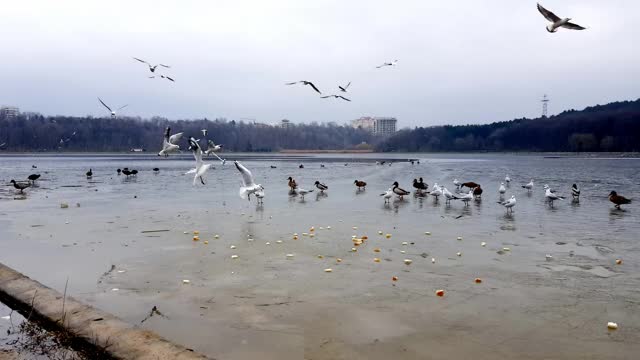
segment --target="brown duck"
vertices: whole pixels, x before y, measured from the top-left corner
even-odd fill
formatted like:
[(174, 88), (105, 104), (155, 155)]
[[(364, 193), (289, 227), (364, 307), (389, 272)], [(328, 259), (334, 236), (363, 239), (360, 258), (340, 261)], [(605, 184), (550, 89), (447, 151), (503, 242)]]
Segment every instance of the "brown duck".
[(460, 185), (460, 188), (465, 187), (469, 188), (470, 189), (474, 189), (481, 186), (480, 185), (474, 182), (465, 182)]
[(616, 191), (612, 191), (609, 195), (609, 199), (613, 204), (614, 202), (616, 209), (621, 209), (620, 205), (627, 204), (631, 203), (631, 200), (617, 194)]
[(367, 183), (363, 181), (357, 180), (355, 180), (354, 183), (357, 186), (358, 190), (362, 190), (362, 188), (366, 188)]
[(297, 184), (295, 180), (291, 177), (288, 177), (289, 183), (288, 181), (288, 185), (292, 191), (296, 190), (297, 186)]
[(481, 197), (483, 190), (479, 185), (473, 189), (473, 194), (475, 198), (481, 198)]

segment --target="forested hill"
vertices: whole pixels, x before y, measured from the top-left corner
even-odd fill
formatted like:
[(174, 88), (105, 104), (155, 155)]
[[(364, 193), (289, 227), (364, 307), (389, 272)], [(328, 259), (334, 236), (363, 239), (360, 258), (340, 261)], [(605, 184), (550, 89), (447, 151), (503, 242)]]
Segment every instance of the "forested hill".
[[(210, 139), (219, 144), (223, 144), (225, 150), (236, 151), (261, 151), (268, 152), (286, 149), (319, 150), (366, 148), (362, 143), (370, 144), (374, 137), (365, 131), (348, 127), (323, 124), (294, 125), (288, 129), (271, 126), (262, 126), (249, 123), (222, 120), (184, 120), (172, 121), (156, 118), (149, 120), (126, 118), (86, 118), (57, 116), (47, 117), (39, 115), (21, 115), (13, 119), (0, 119), (0, 144), (7, 143), (1, 148), (6, 151), (22, 151), (109, 152), (128, 151), (133, 148), (142, 148), (154, 153), (161, 149), (165, 126), (171, 126), (172, 133), (183, 132), (186, 137), (193, 136), (198, 139)], [(202, 129), (207, 129), (207, 136), (203, 136)], [(186, 138), (180, 146), (186, 148)]]
[(370, 145), (381, 151), (426, 152), (467, 151), (547, 151), (551, 152), (574, 151), (640, 151), (640, 100), (635, 100), (590, 107), (580, 111), (570, 110), (549, 118), (523, 119), (480, 125), (420, 127), (402, 130), (387, 138), (376, 137), (365, 131), (345, 126), (322, 124), (299, 124), (287, 129), (277, 127), (222, 120), (182, 120), (170, 121), (159, 118), (148, 120), (125, 118), (112, 119), (108, 118), (45, 116), (37, 114), (22, 114), (15, 118), (8, 119), (0, 115), (0, 149), (6, 151), (127, 151), (133, 148), (144, 148), (152, 152), (158, 151), (161, 147), (164, 128), (169, 125), (173, 132), (184, 132), (197, 138), (203, 138), (201, 129), (208, 129), (208, 138), (223, 144), (228, 151), (276, 151), (288, 149), (317, 150), (367, 149)]
[(378, 145), (378, 150), (383, 151), (435, 152), (444, 151), (542, 151), (553, 152), (576, 151), (640, 151), (640, 100), (613, 103), (589, 107), (581, 111), (570, 110), (549, 118), (523, 119), (481, 125), (421, 127), (410, 130), (402, 130)]

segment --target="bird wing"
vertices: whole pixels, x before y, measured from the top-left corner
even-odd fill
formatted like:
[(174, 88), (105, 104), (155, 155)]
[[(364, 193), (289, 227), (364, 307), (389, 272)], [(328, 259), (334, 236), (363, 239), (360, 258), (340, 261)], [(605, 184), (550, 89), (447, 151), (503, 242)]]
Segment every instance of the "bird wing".
[(308, 84), (309, 85), (317, 92), (321, 94), (320, 90), (318, 90), (318, 89), (313, 83), (309, 82), (307, 82)]
[(348, 89), (351, 83), (350, 81), (345, 87), (345, 90)]
[(133, 57), (134, 59), (140, 62), (144, 63), (148, 65), (150, 65), (149, 63), (141, 59), (134, 57)]
[(98, 98), (101, 104), (105, 107), (111, 112), (113, 112), (113, 110), (108, 106), (99, 98)]
[(172, 78), (168, 76), (165, 76), (165, 78), (173, 82), (174, 82), (176, 81)]
[(178, 145), (177, 144), (181, 139), (183, 135), (183, 133), (181, 132), (173, 135), (168, 138), (168, 142), (174, 145)]
[(346, 101), (349, 101), (350, 103), (351, 100), (343, 96), (336, 96)]
[(295, 82), (285, 83), (285, 85), (294, 85), (298, 83), (297, 81)]
[(537, 6), (538, 9), (541, 14), (549, 21), (554, 23), (560, 21), (561, 19), (556, 15), (552, 12), (546, 9), (538, 3)]
[(329, 98), (333, 96), (334, 95), (329, 95), (325, 96), (321, 96), (320, 98)]
[(161, 66), (166, 68), (170, 68), (170, 66), (168, 65), (162, 64), (158, 64)]
[(195, 160), (196, 160), (196, 169), (199, 169), (202, 165), (203, 164), (202, 159), (202, 151), (200, 146), (198, 142), (192, 137), (190, 138), (189, 139), (190, 149), (193, 151)]
[(388, 65), (386, 64), (386, 62), (385, 64), (383, 64), (375, 67), (377, 68), (378, 68), (378, 69), (383, 67)]
[(254, 181), (252, 175), (252, 174), (248, 169), (238, 162), (234, 160), (234, 163), (239, 172), (241, 173), (243, 182), (243, 186), (247, 187), (254, 186)]
[(170, 129), (171, 129), (170, 127), (166, 127), (164, 135), (164, 138), (165, 142), (169, 142), (170, 140)]
[(574, 30), (585, 30), (586, 28), (576, 24), (569, 22), (568, 22), (561, 26), (564, 28)]
[(128, 104), (127, 104), (123, 106), (122, 105), (119, 109), (118, 107), (118, 111), (128, 106)]

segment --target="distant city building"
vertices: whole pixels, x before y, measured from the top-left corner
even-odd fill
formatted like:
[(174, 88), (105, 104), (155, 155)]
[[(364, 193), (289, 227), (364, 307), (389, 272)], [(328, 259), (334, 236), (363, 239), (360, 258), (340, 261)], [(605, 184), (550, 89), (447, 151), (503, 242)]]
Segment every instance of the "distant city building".
[(356, 119), (351, 121), (351, 125), (353, 128), (366, 130), (369, 131), (373, 131), (374, 125), (374, 118), (370, 117), (362, 117), (358, 119)]
[(284, 129), (288, 129), (292, 127), (293, 127), (294, 124), (290, 122), (290, 121), (286, 119), (282, 119), (280, 125), (280, 127)]
[(19, 114), (19, 107), (3, 106), (1, 107), (0, 108), (0, 117), (4, 117), (6, 119), (12, 119), (16, 118)]
[(373, 133), (376, 135), (390, 135), (396, 132), (397, 119), (392, 117), (375, 117), (374, 122)]
[(397, 119), (390, 117), (363, 117), (351, 121), (351, 125), (353, 128), (366, 130), (375, 134), (376, 135), (389, 135), (395, 133), (397, 124)]

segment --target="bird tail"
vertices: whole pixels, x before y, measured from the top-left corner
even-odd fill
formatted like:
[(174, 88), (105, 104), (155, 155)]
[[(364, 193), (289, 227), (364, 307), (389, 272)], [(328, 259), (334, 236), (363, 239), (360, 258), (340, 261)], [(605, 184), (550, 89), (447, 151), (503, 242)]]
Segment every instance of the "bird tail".
[(192, 174), (196, 173), (196, 169), (194, 169), (196, 168), (192, 169), (186, 172), (184, 175)]
[(520, 187), (525, 188), (527, 187), (523, 185)]

